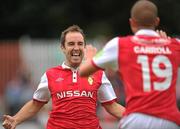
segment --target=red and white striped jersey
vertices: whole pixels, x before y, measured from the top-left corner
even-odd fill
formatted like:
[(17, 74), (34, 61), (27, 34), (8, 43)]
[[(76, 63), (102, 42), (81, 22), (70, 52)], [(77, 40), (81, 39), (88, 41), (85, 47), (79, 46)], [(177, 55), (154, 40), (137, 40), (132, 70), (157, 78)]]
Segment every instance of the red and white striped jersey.
[(121, 37), (117, 37), (108, 42), (104, 48), (93, 58), (92, 62), (95, 66), (103, 69), (107, 68), (111, 68), (119, 71), (120, 77), (124, 84), (126, 97), (126, 110), (125, 115), (136, 112), (144, 113), (172, 121), (180, 125), (180, 113), (177, 107), (176, 96), (176, 85), (178, 68), (180, 65), (180, 42), (176, 39), (165, 39), (160, 37), (155, 31), (149, 30), (140, 30), (133, 36)]
[(47, 125), (47, 129), (60, 129), (64, 128), (85, 129), (101, 129), (98, 118), (97, 118), (96, 114), (97, 100), (104, 104), (113, 102), (116, 98), (114, 91), (111, 84), (105, 75), (104, 71), (99, 71), (92, 75), (88, 77), (84, 78), (79, 76), (77, 69), (73, 69), (67, 66), (63, 62), (63, 65), (52, 68), (46, 71), (46, 73), (42, 76), (41, 81), (38, 87), (33, 96), (34, 100), (44, 102), (48, 102), (51, 97), (52, 99), (52, 111), (50, 112), (50, 116)]

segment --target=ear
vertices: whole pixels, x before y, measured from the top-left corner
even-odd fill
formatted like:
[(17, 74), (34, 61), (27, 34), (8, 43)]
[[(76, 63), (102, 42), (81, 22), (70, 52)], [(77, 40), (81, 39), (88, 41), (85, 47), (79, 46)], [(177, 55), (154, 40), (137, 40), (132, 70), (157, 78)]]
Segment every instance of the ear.
[(157, 27), (158, 26), (160, 22), (160, 18), (158, 16), (155, 21), (155, 26)]
[(64, 54), (65, 50), (65, 47), (61, 44), (60, 43), (60, 48), (63, 52)]
[(129, 18), (130, 25), (134, 27), (138, 26), (137, 25), (137, 23), (135, 19), (133, 18)]
[(132, 31), (134, 34), (137, 30), (137, 21), (136, 23), (135, 19), (131, 18), (129, 18), (129, 23)]
[(132, 26), (133, 22), (132, 18), (129, 18), (129, 22), (130, 26)]

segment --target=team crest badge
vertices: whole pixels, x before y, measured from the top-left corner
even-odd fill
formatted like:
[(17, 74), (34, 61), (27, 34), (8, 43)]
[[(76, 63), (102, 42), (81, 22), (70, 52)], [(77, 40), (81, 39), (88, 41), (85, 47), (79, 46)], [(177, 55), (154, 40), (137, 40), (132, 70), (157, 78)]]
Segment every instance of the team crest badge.
[(93, 78), (92, 77), (88, 77), (88, 82), (91, 86), (93, 83)]

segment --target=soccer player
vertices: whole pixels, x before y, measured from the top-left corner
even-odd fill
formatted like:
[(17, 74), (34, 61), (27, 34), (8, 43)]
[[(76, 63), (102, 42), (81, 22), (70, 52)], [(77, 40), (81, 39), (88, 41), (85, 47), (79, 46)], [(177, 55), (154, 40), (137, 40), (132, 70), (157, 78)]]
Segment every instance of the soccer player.
[(180, 113), (177, 107), (176, 98), (176, 85), (178, 68), (180, 65), (180, 40), (176, 39), (162, 38), (155, 30), (159, 23), (158, 11), (156, 5), (150, 1), (146, 0), (138, 0), (133, 6), (131, 10), (131, 17), (129, 20), (132, 31), (134, 34), (133, 36), (117, 37), (114, 38), (107, 43), (102, 50), (101, 50), (94, 56), (93, 50), (96, 50), (92, 47), (87, 48), (87, 57), (89, 61), (87, 63), (81, 64), (79, 71), (81, 76), (86, 76), (91, 74), (100, 69), (112, 69), (119, 72), (119, 76), (123, 82), (126, 96), (126, 110), (119, 124), (119, 129), (180, 129)]
[(100, 70), (90, 76), (84, 78), (79, 76), (78, 70), (77, 70), (82, 61), (84, 56), (84, 52), (86, 44), (84, 34), (82, 30), (78, 26), (74, 25), (68, 28), (62, 32), (61, 39), (61, 48), (65, 56), (65, 60), (63, 64), (49, 69), (43, 75), (36, 91), (34, 92), (33, 99), (27, 103), (22, 108), (15, 116), (4, 115), (4, 120), (3, 125), (5, 129), (15, 129), (16, 126), (29, 118), (33, 116), (48, 102), (51, 97), (52, 101), (52, 110), (49, 117), (47, 124), (47, 129), (101, 129), (99, 121), (96, 115), (97, 100), (99, 100), (107, 111), (114, 116), (121, 119), (122, 114), (125, 110), (123, 106), (119, 105), (115, 100), (116, 96), (113, 89), (111, 84), (102, 70)]

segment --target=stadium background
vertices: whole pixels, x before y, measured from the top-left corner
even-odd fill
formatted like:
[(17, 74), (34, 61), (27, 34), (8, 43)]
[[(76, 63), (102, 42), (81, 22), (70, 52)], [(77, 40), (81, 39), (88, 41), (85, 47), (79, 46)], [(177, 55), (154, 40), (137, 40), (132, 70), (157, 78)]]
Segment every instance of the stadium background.
[[(114, 0), (109, 1), (97, 0), (86, 1), (84, 0), (78, 0), (74, 1), (70, 0), (40, 0), (36, 1), (20, 0), (13, 1), (9, 0), (1, 1), (0, 8), (0, 83), (0, 119), (4, 113), (9, 114), (13, 114), (27, 101), (31, 98), (33, 92), (36, 88), (41, 76), (47, 68), (60, 64), (61, 64), (64, 58), (59, 48), (59, 38), (61, 31), (70, 25), (75, 24), (79, 25), (84, 31), (86, 33), (87, 43), (92, 43), (99, 48), (104, 45), (105, 42), (111, 38), (118, 35), (123, 36), (123, 35), (132, 34), (128, 24), (129, 12), (130, 8), (135, 1), (136, 0), (120, 0), (122, 1)], [(180, 33), (180, 1), (176, 0), (162, 0), (164, 1), (154, 0), (159, 9), (159, 14), (161, 21), (159, 28), (165, 30), (170, 36), (179, 37)], [(49, 103), (37, 116), (21, 125), (17, 129), (31, 128), (36, 129), (44, 128), (44, 124), (47, 118), (48, 110), (50, 110)], [(118, 121), (109, 115), (99, 106), (97, 111), (104, 129), (115, 128)], [(120, 103), (124, 105), (124, 97), (122, 85), (116, 74), (108, 73), (108, 78), (112, 81)], [(179, 108), (180, 106), (180, 76), (178, 77), (177, 94)]]

